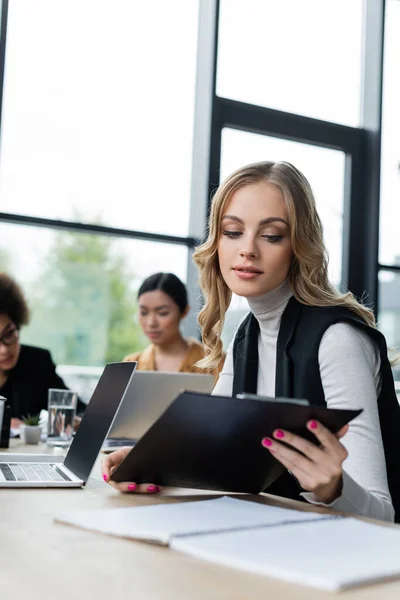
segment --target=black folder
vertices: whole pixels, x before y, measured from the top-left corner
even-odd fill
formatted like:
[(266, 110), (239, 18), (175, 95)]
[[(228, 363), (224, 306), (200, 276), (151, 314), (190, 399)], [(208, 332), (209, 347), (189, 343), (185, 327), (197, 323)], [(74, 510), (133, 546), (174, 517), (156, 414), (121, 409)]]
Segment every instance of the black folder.
[(315, 436), (305, 427), (308, 420), (316, 419), (334, 433), (362, 412), (361, 410), (340, 410), (304, 405), (286, 400), (282, 402), (278, 400), (261, 401), (256, 399), (224, 397), (183, 391), (143, 436), (113, 473), (111, 478), (114, 482), (131, 481), (138, 483), (152, 483), (160, 485), (234, 492), (259, 493), (265, 490), (284, 472), (284, 468), (261, 443), (263, 437), (272, 435), (275, 429), (280, 428), (296, 433), (317, 444)]

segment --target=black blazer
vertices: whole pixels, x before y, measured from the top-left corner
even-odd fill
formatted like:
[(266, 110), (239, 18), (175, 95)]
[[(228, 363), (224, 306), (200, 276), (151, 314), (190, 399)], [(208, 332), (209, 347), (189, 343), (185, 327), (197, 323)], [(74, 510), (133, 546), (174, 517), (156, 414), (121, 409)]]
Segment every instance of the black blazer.
[[(392, 372), (388, 358), (385, 338), (377, 329), (370, 327), (350, 310), (342, 307), (318, 307), (304, 305), (292, 297), (283, 313), (277, 343), (276, 376), (275, 397), (307, 398), (311, 405), (326, 406), (326, 402), (319, 368), (318, 353), (322, 336), (331, 325), (340, 322), (347, 322), (363, 330), (379, 348), (381, 363), (381, 388), (377, 402), (389, 489), (395, 511), (395, 522), (400, 523), (400, 472), (399, 467), (400, 445), (400, 407), (396, 396)], [(236, 335), (233, 348), (234, 368), (233, 396), (241, 392), (256, 393), (258, 372), (258, 342), (259, 326), (255, 317), (250, 313), (240, 326)], [(269, 493), (299, 500), (300, 489), (296, 480), (286, 473), (268, 488)]]
[[(21, 418), (29, 413), (32, 414), (37, 414), (43, 409), (47, 410), (48, 406), (48, 392), (49, 388), (63, 389), (69, 389), (62, 379), (56, 372), (56, 367), (52, 360), (50, 352), (44, 349), (25, 345), (21, 345), (20, 354), (16, 366), (9, 372), (9, 376), (0, 393), (6, 397), (12, 408), (12, 417)], [(77, 413), (81, 412), (86, 406), (78, 400), (78, 404)]]

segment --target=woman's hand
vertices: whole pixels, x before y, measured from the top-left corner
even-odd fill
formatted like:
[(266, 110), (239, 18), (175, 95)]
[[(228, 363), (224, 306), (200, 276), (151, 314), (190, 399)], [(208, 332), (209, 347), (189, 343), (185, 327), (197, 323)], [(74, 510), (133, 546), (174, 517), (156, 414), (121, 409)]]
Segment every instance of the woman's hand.
[(156, 493), (160, 491), (160, 487), (153, 484), (137, 484), (134, 482), (125, 482), (117, 483), (110, 480), (110, 476), (127, 455), (131, 449), (131, 447), (123, 447), (109, 454), (102, 462), (102, 467), (103, 479), (113, 487), (122, 492)]
[[(317, 421), (309, 421), (306, 426), (315, 436), (320, 443), (319, 447), (299, 436), (279, 429), (273, 432), (274, 440), (267, 437), (262, 439), (261, 444), (294, 475), (303, 489), (308, 492), (313, 492), (318, 499), (328, 505), (341, 495), (343, 483), (342, 478), (342, 464), (348, 455), (346, 450), (339, 440), (348, 430), (349, 426), (345, 425), (340, 431), (334, 434)], [(285, 444), (278, 443), (278, 439), (284, 441)]]

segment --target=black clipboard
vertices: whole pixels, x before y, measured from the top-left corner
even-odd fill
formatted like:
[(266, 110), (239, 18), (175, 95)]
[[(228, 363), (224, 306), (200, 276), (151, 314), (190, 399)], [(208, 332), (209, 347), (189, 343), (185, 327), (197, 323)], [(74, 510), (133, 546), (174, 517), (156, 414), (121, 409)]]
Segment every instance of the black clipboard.
[(159, 485), (257, 494), (266, 489), (286, 470), (261, 444), (262, 437), (270, 436), (276, 428), (286, 429), (316, 443), (316, 438), (305, 426), (310, 419), (318, 420), (334, 433), (360, 414), (363, 410), (338, 410), (298, 404), (271, 399), (267, 402), (253, 399), (225, 397), (185, 391), (181, 393), (137, 443), (110, 477), (113, 482), (132, 481), (139, 483), (154, 483)]

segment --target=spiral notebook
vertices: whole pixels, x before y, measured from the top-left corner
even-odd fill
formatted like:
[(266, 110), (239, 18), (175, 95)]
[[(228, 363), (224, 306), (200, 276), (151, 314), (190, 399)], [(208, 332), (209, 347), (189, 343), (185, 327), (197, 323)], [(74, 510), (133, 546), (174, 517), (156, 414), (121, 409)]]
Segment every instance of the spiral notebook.
[(169, 546), (173, 549), (213, 563), (298, 584), (331, 591), (336, 591), (400, 577), (400, 528), (396, 526), (390, 527), (370, 523), (352, 518), (332, 517), (306, 521), (256, 527), (242, 530), (196, 536), (173, 537)]
[(229, 497), (222, 497), (217, 499), (190, 502), (161, 504), (154, 506), (67, 512), (56, 517), (55, 521), (101, 533), (166, 545), (173, 549), (203, 560), (256, 574), (280, 579), (290, 582), (333, 591), (400, 576), (400, 526), (382, 526), (336, 515), (288, 509), (270, 506), (248, 500)]
[(56, 517), (57, 521), (102, 533), (167, 545), (177, 536), (196, 535), (263, 526), (274, 526), (281, 523), (320, 519), (322, 515), (316, 513), (280, 508), (224, 496), (217, 499), (178, 503), (170, 503), (147, 507), (137, 507), (110, 509), (104, 509), (92, 511), (75, 511), (64, 513)]

